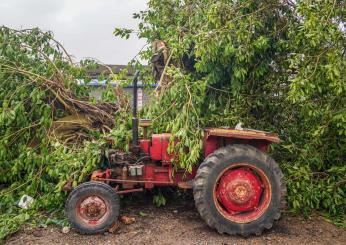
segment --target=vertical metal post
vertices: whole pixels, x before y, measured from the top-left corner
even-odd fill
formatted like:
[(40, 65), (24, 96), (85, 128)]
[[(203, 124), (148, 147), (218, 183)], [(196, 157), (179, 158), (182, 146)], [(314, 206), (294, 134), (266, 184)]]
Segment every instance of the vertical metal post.
[(133, 83), (133, 109), (132, 128), (132, 144), (135, 146), (139, 145), (138, 144), (138, 127), (137, 108), (137, 98), (138, 88), (137, 86), (139, 74), (141, 72), (137, 71), (136, 71), (134, 76)]

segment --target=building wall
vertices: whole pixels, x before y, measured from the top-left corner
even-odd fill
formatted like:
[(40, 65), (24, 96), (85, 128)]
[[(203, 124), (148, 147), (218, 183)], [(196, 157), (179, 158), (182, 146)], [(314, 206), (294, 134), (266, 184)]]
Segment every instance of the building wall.
[[(138, 108), (141, 108), (149, 103), (150, 97), (147, 91), (147, 89), (138, 88), (138, 92), (137, 103)], [(95, 98), (96, 100), (100, 100), (101, 98), (102, 93), (105, 89), (105, 87), (100, 87), (102, 86), (96, 87), (96, 86), (91, 88), (91, 96)], [(127, 94), (130, 98), (131, 102), (133, 101), (133, 88), (131, 87), (126, 87), (122, 89), (127, 93)], [(132, 102), (131, 105), (133, 104)]]
[[(101, 74), (107, 77), (110, 75), (110, 69), (113, 74), (119, 74), (126, 68), (127, 72), (124, 79), (132, 79), (134, 75), (135, 71), (133, 67), (129, 67), (128, 65), (113, 65), (109, 64), (105, 66), (104, 65), (100, 65), (97, 67), (88, 71), (88, 75), (93, 80), (87, 84), (81, 81), (80, 85), (84, 85), (92, 87), (91, 95), (98, 100), (101, 98), (102, 92), (105, 88), (106, 84), (106, 80), (99, 80)], [(150, 96), (147, 88), (145, 89), (140, 88), (142, 83), (138, 80), (138, 99), (137, 97), (138, 104), (138, 108), (142, 108), (144, 105), (148, 104), (150, 100)], [(127, 93), (130, 97), (132, 102), (133, 93), (133, 89), (131, 85), (127, 87), (123, 88)], [(120, 84), (116, 81), (112, 81), (111, 84), (112, 86), (116, 86), (116, 84)], [(153, 89), (157, 86), (153, 84), (152, 89)]]

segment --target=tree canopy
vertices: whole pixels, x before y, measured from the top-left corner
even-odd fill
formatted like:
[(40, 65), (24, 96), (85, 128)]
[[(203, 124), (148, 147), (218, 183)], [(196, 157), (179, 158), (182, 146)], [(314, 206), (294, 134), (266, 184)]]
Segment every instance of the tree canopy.
[[(165, 71), (168, 81), (161, 89), (158, 97), (147, 110), (147, 116), (153, 118), (156, 131), (169, 131), (182, 140), (177, 147), (184, 154), (184, 147), (189, 147), (189, 152), (182, 157), (181, 167), (189, 169), (199, 161), (202, 144), (202, 131), (204, 127), (217, 126), (234, 126), (240, 121), (247, 127), (277, 132), (283, 140), (282, 144), (273, 146), (272, 153), (284, 169), (288, 188), (288, 197), (289, 205), (293, 210), (308, 213), (314, 209), (326, 211), (330, 216), (338, 217), (335, 221), (345, 225), (346, 189), (346, 58), (345, 2), (340, 0), (323, 0), (319, 1), (305, 0), (298, 1), (280, 0), (214, 0), (150, 0), (148, 9), (133, 16), (140, 20), (139, 30), (116, 29), (115, 34), (126, 38), (133, 32), (151, 42), (162, 39), (170, 52)], [(151, 47), (141, 53), (143, 59), (153, 55)]]

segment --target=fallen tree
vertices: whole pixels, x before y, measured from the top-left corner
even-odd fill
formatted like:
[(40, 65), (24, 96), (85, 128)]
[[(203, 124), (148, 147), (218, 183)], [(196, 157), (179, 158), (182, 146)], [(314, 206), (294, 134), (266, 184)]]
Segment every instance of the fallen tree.
[[(141, 20), (138, 35), (147, 39), (149, 43), (157, 43), (156, 48), (144, 50), (141, 54), (143, 58), (151, 57), (155, 53), (163, 52), (163, 59), (153, 59), (152, 63), (159, 63), (154, 78), (149, 74), (144, 77), (160, 84), (151, 105), (141, 113), (153, 120), (153, 130), (159, 132), (169, 131), (181, 140), (177, 147), (181, 154), (181, 167), (188, 171), (200, 160), (202, 129), (208, 126), (234, 126), (240, 121), (248, 127), (280, 133), (283, 143), (274, 147), (273, 153), (285, 172), (288, 189), (288, 201), (292, 210), (308, 214), (313, 210), (323, 211), (338, 224), (345, 225), (345, 183), (346, 169), (345, 165), (346, 133), (345, 31), (344, 27), (345, 9), (342, 1), (321, 1), (317, 3), (307, 0), (295, 2), (274, 0), (218, 1), (166, 1), (150, 0), (148, 9), (134, 16)], [(117, 92), (117, 104), (98, 104), (89, 99), (87, 89), (78, 85), (76, 80), (85, 79), (84, 67), (73, 64), (62, 46), (54, 40), (50, 33), (43, 33), (37, 29), (17, 31), (2, 27), (0, 34), (0, 173), (0, 239), (19, 229), (21, 224), (29, 220), (40, 225), (64, 222), (52, 214), (60, 212), (65, 200), (65, 195), (61, 190), (67, 182), (74, 186), (83, 181), (99, 162), (100, 149), (104, 144), (104, 132), (117, 139), (115, 147), (125, 147), (130, 138), (129, 130), (131, 125), (121, 93)], [(32, 195), (35, 199), (33, 207), (27, 210), (13, 206), (23, 194)], [(127, 37), (131, 30), (116, 29), (115, 34)]]
[[(313, 210), (319, 210), (325, 213), (340, 225), (345, 226), (346, 188), (346, 154), (346, 93), (345, 20), (346, 10), (343, 0), (318, 1), (305, 0), (299, 1), (278, 0), (210, 1), (193, 0), (185, 1), (172, 1), (150, 0), (148, 9), (133, 16), (141, 21), (138, 30), (115, 28), (115, 34), (127, 38), (131, 32), (138, 33), (139, 37), (146, 38), (155, 47), (142, 51), (142, 57), (157, 56), (152, 61), (156, 74), (154, 83), (158, 83), (157, 99), (147, 110), (147, 116), (155, 121), (153, 127), (157, 132), (168, 131), (181, 139), (177, 147), (183, 155), (181, 159), (181, 167), (190, 170), (200, 159), (202, 133), (203, 127), (222, 126), (233, 126), (240, 122), (249, 127), (280, 133), (283, 143), (274, 147), (274, 156), (284, 169), (288, 188), (288, 199), (291, 210), (308, 214)], [(186, 146), (189, 150), (188, 154), (183, 153)], [(162, 51), (161, 58), (159, 45)]]
[[(82, 64), (74, 64), (71, 58), (60, 43), (54, 39), (51, 33), (33, 29), (19, 31), (0, 26), (0, 199), (0, 239), (17, 230), (24, 221), (31, 219), (32, 223), (39, 214), (38, 210), (59, 212), (64, 203), (65, 194), (61, 190), (67, 182), (74, 186), (79, 182), (83, 181), (99, 162), (100, 149), (105, 142), (102, 137), (116, 126), (117, 115), (127, 111), (126, 99), (120, 88), (116, 88), (113, 92), (122, 102), (107, 103), (94, 101), (89, 96), (88, 88), (79, 84), (87, 83), (89, 79), (85, 69), (95, 63), (86, 61)], [(34, 206), (27, 210), (18, 208), (15, 205), (24, 193), (35, 198)], [(48, 222), (46, 218), (40, 222)]]

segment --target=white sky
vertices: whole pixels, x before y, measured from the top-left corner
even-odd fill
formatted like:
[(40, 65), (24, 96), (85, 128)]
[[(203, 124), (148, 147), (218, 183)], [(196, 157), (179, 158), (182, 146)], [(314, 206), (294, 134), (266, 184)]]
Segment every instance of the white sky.
[(75, 56), (77, 61), (86, 57), (92, 57), (97, 59), (106, 64), (125, 64), (136, 55), (146, 42), (142, 39), (140, 40), (135, 36), (127, 40), (123, 40), (113, 35), (114, 27), (123, 27), (137, 29), (137, 21), (132, 18), (132, 14), (146, 9), (146, 4), (147, 0), (0, 0), (0, 25), (4, 25), (16, 29), (39, 27), (44, 30), (51, 30), (54, 34), (56, 39), (61, 42), (71, 55)]

